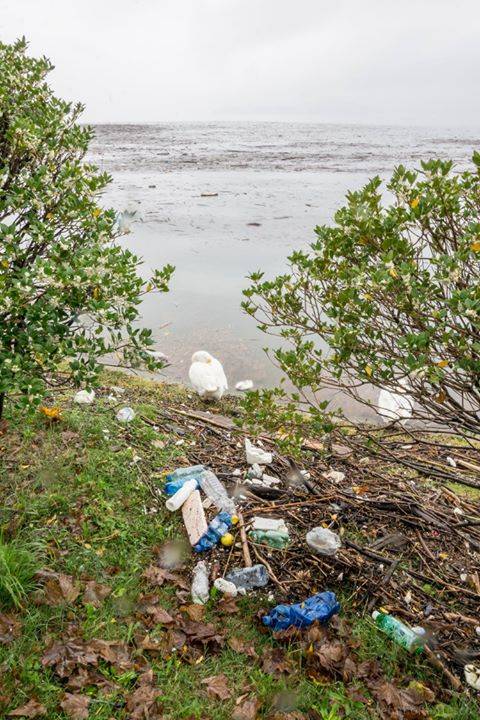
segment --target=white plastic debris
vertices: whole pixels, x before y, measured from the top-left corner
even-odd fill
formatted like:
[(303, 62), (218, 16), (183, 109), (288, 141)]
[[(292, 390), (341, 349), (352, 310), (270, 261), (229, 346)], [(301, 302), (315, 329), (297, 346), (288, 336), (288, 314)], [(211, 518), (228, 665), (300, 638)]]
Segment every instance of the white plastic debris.
[(210, 498), (218, 510), (227, 512), (231, 514), (235, 514), (236, 510), (234, 501), (228, 496), (225, 488), (214, 473), (206, 469), (199, 477), (198, 481), (201, 488), (205, 495)]
[(121, 395), (125, 394), (126, 391), (125, 388), (118, 386), (111, 386), (110, 390), (111, 389), (114, 393)]
[(156, 360), (167, 362), (168, 362), (168, 356), (164, 353), (160, 351), (155, 351), (147, 350), (146, 353), (151, 357)]
[(178, 510), (183, 504), (197, 488), (198, 484), (196, 478), (191, 480), (187, 480), (172, 496), (168, 498), (165, 505), (168, 510), (172, 512)]
[(480, 626), (476, 626), (475, 631), (478, 637), (479, 636), (480, 638)]
[(478, 691), (480, 691), (480, 666), (472, 664), (467, 664), (464, 668), (464, 674), (466, 682), (473, 688)]
[(227, 594), (233, 597), (236, 597), (238, 593), (238, 590), (235, 584), (223, 578), (217, 578), (214, 582), (214, 587), (218, 590), (223, 594)]
[(265, 473), (263, 473), (262, 478), (262, 482), (268, 487), (272, 487), (270, 486), (278, 484), (280, 483), (280, 479), (278, 477), (269, 475)]
[(254, 478), (261, 479), (263, 475), (263, 469), (259, 464), (255, 463), (249, 468), (249, 469), (247, 474), (248, 478), (252, 479)]
[(132, 421), (135, 417), (135, 411), (130, 407), (123, 407), (117, 412), (116, 417), (117, 420), (122, 423), (128, 423)]
[(327, 480), (329, 480), (334, 483), (337, 484), (341, 482), (345, 479), (345, 473), (331, 469), (329, 471), (322, 473), (322, 477)]
[(233, 477), (240, 477), (242, 473), (240, 469), (238, 468), (231, 473)]
[(193, 569), (193, 576), (191, 588), (191, 595), (193, 603), (198, 604), (205, 604), (209, 598), (209, 572), (206, 563), (203, 561), (199, 561)]
[(77, 404), (92, 404), (94, 400), (95, 396), (94, 390), (89, 391), (85, 390), (80, 390), (74, 395), (73, 401)]
[(245, 448), (247, 463), (250, 465), (268, 465), (272, 463), (273, 458), (272, 453), (264, 451), (262, 448), (253, 445), (248, 438), (245, 438)]
[(316, 553), (327, 556), (335, 556), (338, 550), (341, 546), (341, 541), (339, 536), (331, 530), (320, 527), (315, 527), (307, 533), (306, 538), (307, 543)]
[(282, 532), (288, 532), (288, 529), (283, 518), (278, 519), (274, 518), (268, 518), (257, 516), (255, 516), (252, 521), (251, 530), (269, 531), (270, 530)]
[(235, 386), (238, 391), (246, 391), (253, 388), (253, 381), (249, 379), (241, 381), (240, 381), (236, 383), (236, 386)]
[(454, 458), (450, 457), (452, 456), (447, 456), (446, 460), (448, 464), (449, 465), (454, 468), (458, 467), (457, 466), (457, 463)]

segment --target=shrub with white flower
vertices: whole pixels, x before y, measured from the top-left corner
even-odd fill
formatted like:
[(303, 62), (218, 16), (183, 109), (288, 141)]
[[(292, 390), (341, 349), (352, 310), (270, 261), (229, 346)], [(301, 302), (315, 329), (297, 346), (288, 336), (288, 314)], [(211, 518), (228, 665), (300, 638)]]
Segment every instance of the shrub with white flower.
[(78, 123), (83, 107), (56, 98), (45, 79), (53, 67), (48, 60), (28, 57), (25, 39), (11, 45), (0, 43), (0, 417), (5, 395), (24, 406), (34, 407), (40, 403), (47, 386), (59, 382), (58, 370), (78, 384), (92, 385), (97, 377), (102, 359), (115, 357), (114, 362), (124, 366), (144, 366), (153, 371), (162, 365), (146, 351), (153, 343), (150, 330), (139, 327), (139, 305), (144, 292), (166, 292), (173, 268), (167, 264), (147, 281), (139, 276), (140, 258), (117, 243), (118, 227), (115, 211), (98, 206), (101, 194), (111, 178), (84, 160), (93, 130)]

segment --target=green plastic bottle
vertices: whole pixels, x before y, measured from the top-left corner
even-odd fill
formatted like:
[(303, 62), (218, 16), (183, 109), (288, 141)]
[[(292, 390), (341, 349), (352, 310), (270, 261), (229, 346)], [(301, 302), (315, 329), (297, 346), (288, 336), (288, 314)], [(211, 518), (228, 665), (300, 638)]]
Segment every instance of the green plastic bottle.
[(399, 645), (408, 651), (418, 653), (422, 651), (424, 642), (422, 638), (421, 628), (412, 629), (393, 616), (379, 611), (373, 611), (372, 616), (376, 625)]
[(279, 549), (284, 549), (289, 543), (290, 539), (288, 533), (275, 530), (255, 530), (251, 532), (251, 537), (255, 542), (264, 543), (272, 547)]

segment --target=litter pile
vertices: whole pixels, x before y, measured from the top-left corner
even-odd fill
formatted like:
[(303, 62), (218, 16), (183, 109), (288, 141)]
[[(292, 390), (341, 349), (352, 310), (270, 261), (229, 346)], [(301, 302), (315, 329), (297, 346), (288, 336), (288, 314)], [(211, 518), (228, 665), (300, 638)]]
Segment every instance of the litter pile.
[[(187, 454), (198, 466), (178, 470), (168, 477), (169, 508), (181, 508), (191, 546), (204, 557), (196, 567), (194, 575), (195, 597), (203, 603), (208, 597), (208, 562), (219, 568), (214, 587), (230, 595), (267, 585), (280, 603), (262, 621), (271, 628), (306, 627), (314, 618), (324, 622), (340, 610), (334, 592), (348, 598), (348, 610), (373, 616), (378, 627), (407, 649), (424, 653), (444, 675), (447, 683), (458, 689), (466, 683), (479, 690), (480, 622), (478, 611), (480, 596), (480, 499), (455, 492), (447, 484), (435, 483), (374, 455), (361, 457), (348, 446), (331, 445), (329, 466), (321, 456), (312, 453), (307, 473), (267, 448), (242, 439), (228, 418), (199, 412), (186, 413), (174, 408), (165, 416), (187, 424), (190, 433), (195, 429), (195, 440)], [(446, 451), (441, 444), (417, 440), (411, 446), (401, 446), (414, 464), (425, 460), (438, 465)], [(474, 468), (479, 452), (473, 448), (461, 455)]]

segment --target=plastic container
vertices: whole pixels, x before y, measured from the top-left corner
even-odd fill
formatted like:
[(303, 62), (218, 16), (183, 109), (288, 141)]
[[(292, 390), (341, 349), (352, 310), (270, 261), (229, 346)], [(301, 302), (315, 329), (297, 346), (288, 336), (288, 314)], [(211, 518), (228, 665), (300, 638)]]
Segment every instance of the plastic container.
[(168, 482), (176, 480), (178, 478), (182, 478), (186, 476), (191, 475), (197, 474), (204, 471), (205, 469), (204, 465), (195, 465), (176, 469), (175, 471), (166, 475), (166, 479)]
[(288, 532), (276, 530), (255, 530), (250, 533), (251, 538), (256, 542), (265, 544), (278, 549), (282, 549), (288, 546), (290, 539)]
[(217, 590), (223, 594), (227, 594), (233, 597), (237, 596), (238, 592), (237, 588), (235, 584), (229, 581), (224, 578), (217, 578), (214, 582), (214, 586)]
[(340, 611), (340, 605), (333, 592), (327, 591), (315, 595), (300, 603), (289, 605), (278, 605), (267, 615), (262, 618), (262, 622), (268, 627), (275, 631), (280, 630), (284, 630), (290, 627), (304, 628), (310, 626), (314, 621), (318, 621), (323, 624), (327, 622), (332, 616)]
[(339, 536), (331, 530), (320, 527), (315, 527), (307, 533), (306, 538), (307, 543), (315, 553), (327, 556), (335, 556), (338, 550), (341, 546), (341, 541)]
[(232, 515), (236, 513), (235, 505), (233, 501), (228, 495), (223, 485), (214, 473), (206, 469), (198, 478), (199, 484), (204, 493), (210, 498), (218, 510), (226, 512)]
[(419, 627), (414, 629), (406, 625), (398, 619), (391, 615), (377, 611), (373, 611), (372, 616), (376, 625), (400, 646), (409, 651), (418, 653), (422, 651), (424, 642), (423, 636), (425, 633), (424, 629)]
[(247, 567), (233, 570), (226, 575), (226, 580), (233, 583), (239, 590), (250, 590), (259, 587), (263, 587), (267, 585), (269, 580), (268, 572), (264, 565), (258, 564), (251, 567)]
[(116, 417), (117, 421), (124, 423), (132, 422), (136, 415), (135, 412), (132, 408), (127, 406), (122, 408), (117, 412)]
[(232, 524), (232, 516), (226, 512), (220, 512), (209, 524), (206, 532), (193, 547), (195, 552), (202, 552), (210, 549), (217, 545), (223, 535), (227, 534)]
[(206, 563), (203, 561), (198, 562), (193, 571), (193, 576), (191, 588), (191, 595), (193, 603), (198, 604), (205, 604), (209, 598), (209, 572)]
[(198, 481), (195, 479), (187, 479), (181, 487), (177, 491), (174, 495), (170, 496), (166, 503), (166, 508), (172, 512), (178, 510), (188, 498), (198, 487)]
[(164, 487), (164, 492), (168, 495), (173, 495), (184, 485), (187, 480), (195, 479), (198, 481), (201, 473), (203, 472), (203, 466), (198, 465), (187, 468), (182, 468), (166, 476), (166, 483)]

